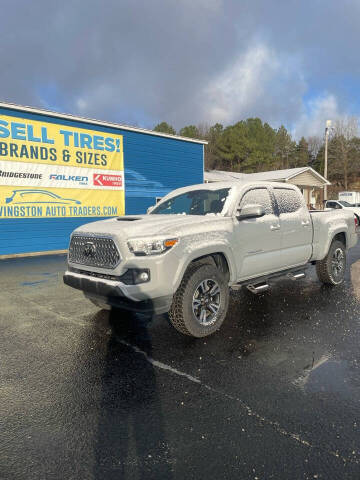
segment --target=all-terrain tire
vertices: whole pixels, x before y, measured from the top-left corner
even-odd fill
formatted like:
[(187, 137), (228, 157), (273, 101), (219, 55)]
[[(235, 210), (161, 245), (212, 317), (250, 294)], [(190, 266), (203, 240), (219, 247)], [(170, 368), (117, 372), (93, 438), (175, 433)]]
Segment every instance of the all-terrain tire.
[(323, 260), (317, 261), (316, 266), (317, 275), (319, 280), (323, 283), (333, 285), (338, 285), (343, 283), (345, 275), (346, 265), (346, 250), (343, 242), (338, 240), (334, 240), (330, 246), (328, 253)]
[[(169, 318), (171, 323), (177, 330), (183, 334), (199, 338), (207, 336), (212, 334), (219, 329), (225, 318), (227, 313), (229, 302), (229, 290), (227, 281), (224, 275), (216, 266), (209, 264), (201, 264), (197, 263), (189, 266), (185, 273), (181, 283), (176, 292), (169, 312)], [(218, 300), (219, 308), (213, 320), (208, 324), (201, 324), (195, 315), (193, 309), (193, 299), (198, 286), (208, 278), (212, 282), (216, 282), (219, 288), (219, 295)]]

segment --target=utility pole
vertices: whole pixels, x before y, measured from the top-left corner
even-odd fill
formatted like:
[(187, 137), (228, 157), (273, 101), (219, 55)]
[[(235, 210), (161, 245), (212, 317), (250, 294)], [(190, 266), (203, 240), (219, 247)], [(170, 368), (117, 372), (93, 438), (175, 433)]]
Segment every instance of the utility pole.
[[(331, 120), (327, 120), (326, 122), (325, 135), (325, 155), (324, 172), (324, 176), (327, 181), (328, 171), (328, 139), (331, 126)], [(324, 188), (324, 201), (328, 200), (327, 199), (327, 185), (325, 185)]]

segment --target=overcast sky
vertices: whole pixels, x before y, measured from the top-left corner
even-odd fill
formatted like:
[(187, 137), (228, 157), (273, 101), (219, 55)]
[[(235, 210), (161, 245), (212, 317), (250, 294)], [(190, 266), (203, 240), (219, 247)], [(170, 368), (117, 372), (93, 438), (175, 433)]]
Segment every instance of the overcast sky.
[(0, 57), (1, 63), (0, 100), (150, 128), (164, 119), (178, 129), (187, 124), (220, 122), (226, 125), (244, 118), (258, 116), (276, 128), (282, 123), (297, 136), (322, 133), (326, 119), (346, 114), (359, 116), (360, 44), (360, 0), (77, 0), (54, 2), (47, 0), (13, 0), (2, 3)]

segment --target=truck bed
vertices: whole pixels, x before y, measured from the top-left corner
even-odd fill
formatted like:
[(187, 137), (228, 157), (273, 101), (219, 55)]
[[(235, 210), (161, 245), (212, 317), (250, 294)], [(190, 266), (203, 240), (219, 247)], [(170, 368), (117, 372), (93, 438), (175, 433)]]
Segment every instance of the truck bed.
[(333, 237), (337, 234), (338, 231), (346, 231), (348, 232), (346, 236), (347, 248), (350, 248), (356, 244), (357, 240), (357, 236), (355, 230), (354, 214), (352, 212), (344, 210), (311, 210), (309, 212), (313, 227), (313, 251), (311, 261), (323, 259), (326, 255)]

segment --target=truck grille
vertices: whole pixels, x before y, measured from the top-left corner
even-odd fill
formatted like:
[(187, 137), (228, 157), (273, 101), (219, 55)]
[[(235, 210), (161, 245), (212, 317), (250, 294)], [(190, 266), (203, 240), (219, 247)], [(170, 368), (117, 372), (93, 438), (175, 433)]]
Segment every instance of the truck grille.
[(116, 246), (112, 238), (108, 237), (87, 236), (79, 235), (73, 235), (69, 247), (69, 261), (72, 263), (103, 268), (114, 268), (120, 263), (120, 255)]

